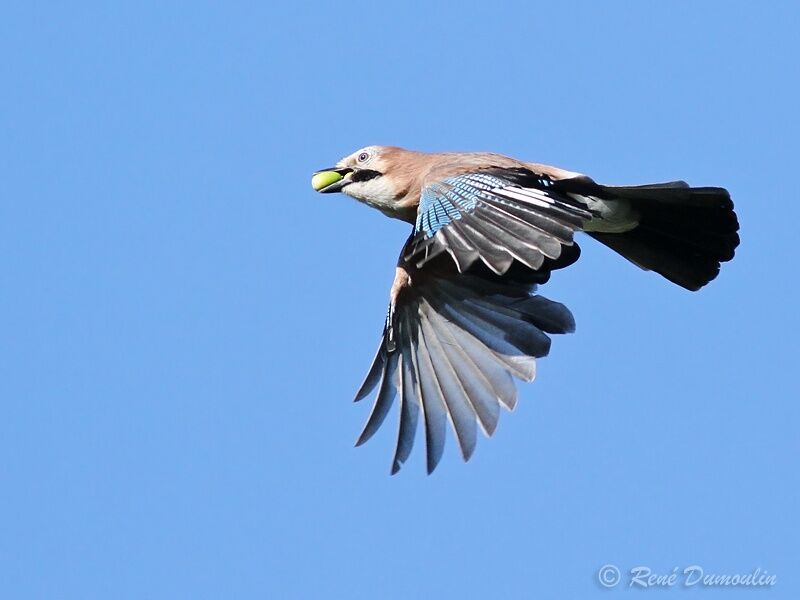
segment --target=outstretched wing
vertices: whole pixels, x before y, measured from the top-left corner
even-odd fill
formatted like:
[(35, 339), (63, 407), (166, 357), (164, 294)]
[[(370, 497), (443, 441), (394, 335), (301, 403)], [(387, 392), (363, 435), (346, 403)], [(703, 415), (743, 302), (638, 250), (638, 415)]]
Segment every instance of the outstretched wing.
[(577, 178), (567, 185), (526, 169), (489, 169), (437, 180), (423, 188), (415, 229), (403, 249), (381, 344), (356, 400), (364, 398), (377, 387), (375, 403), (357, 445), (369, 439), (380, 426), (397, 398), (400, 416), (392, 473), (396, 473), (411, 453), (418, 422), (422, 420), (426, 443), (428, 473), (432, 472), (442, 456), (447, 422), (451, 424), (464, 460), (469, 460), (475, 448), (478, 426), (488, 437), (495, 431), (501, 406), (511, 410), (517, 401), (514, 377), (530, 382), (535, 377), (535, 359), (547, 355), (551, 344), (548, 334), (574, 331), (574, 318), (565, 306), (534, 294), (536, 283), (546, 282), (550, 271), (576, 261), (579, 251), (572, 237), (592, 216), (584, 204), (567, 195), (595, 185), (590, 179)]
[(465, 462), (475, 449), (478, 426), (490, 437), (497, 426), (501, 406), (511, 411), (517, 402), (513, 376), (528, 382), (535, 377), (535, 359), (546, 355), (550, 347), (549, 333), (566, 333), (574, 330), (574, 320), (566, 306), (532, 294), (534, 286), (487, 275), (455, 274), (451, 276), (412, 271), (410, 284), (400, 289), (390, 310), (379, 347), (371, 368), (356, 397), (359, 401), (377, 387), (378, 391), (371, 413), (356, 445), (363, 444), (378, 430), (396, 398), (399, 403), (400, 420), (391, 474), (398, 471), (411, 452), (418, 423), (422, 420), (426, 441), (428, 474), (435, 469), (443, 453), (447, 421), (451, 424)]
[(459, 175), (430, 183), (422, 191), (414, 233), (404, 260), (419, 268), (446, 251), (462, 273), (479, 261), (498, 275), (504, 274), (515, 260), (533, 270), (539, 270), (546, 259), (558, 259), (564, 246), (572, 246), (574, 231), (583, 229), (584, 224), (592, 218), (591, 212), (567, 192), (592, 183), (588, 178), (556, 181), (526, 169), (489, 169)]

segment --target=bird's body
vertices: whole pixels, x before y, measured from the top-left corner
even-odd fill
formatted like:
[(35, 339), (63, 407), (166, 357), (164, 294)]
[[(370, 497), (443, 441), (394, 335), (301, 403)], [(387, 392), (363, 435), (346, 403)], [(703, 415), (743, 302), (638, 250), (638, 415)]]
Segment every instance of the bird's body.
[(422, 190), (428, 183), (480, 169), (487, 164), (506, 169), (524, 168), (547, 175), (555, 180), (577, 177), (581, 174), (541, 164), (524, 162), (498, 154), (482, 152), (450, 152), (428, 153), (409, 150), (397, 147), (385, 147), (371, 146), (357, 152), (339, 161), (336, 168), (353, 168), (359, 165), (358, 156), (364, 152), (369, 152), (371, 164), (391, 171), (391, 177), (376, 178), (372, 183), (361, 188), (350, 186), (344, 192), (391, 217), (412, 223), (415, 223)]
[(341, 160), (334, 168), (316, 173), (311, 184), (323, 193), (341, 191), (387, 215), (415, 225), (400, 255), (390, 291), (390, 306), (379, 351), (356, 399), (379, 387), (375, 405), (358, 443), (366, 441), (382, 422), (395, 398), (400, 402), (400, 426), (392, 472), (396, 472), (409, 455), (418, 419), (424, 422), (429, 473), (441, 459), (446, 421), (451, 423), (465, 461), (474, 451), (476, 426), (491, 436), (497, 423), (499, 407), (513, 408), (517, 398), (511, 376), (530, 381), (535, 376), (535, 358), (548, 354), (551, 334), (573, 331), (573, 317), (565, 306), (533, 294), (536, 284), (546, 282), (553, 270), (570, 265), (580, 255), (572, 234), (582, 230), (642, 268), (655, 271), (686, 289), (697, 290), (718, 275), (720, 263), (731, 259), (738, 244), (738, 222), (726, 189), (710, 187), (692, 188), (683, 182), (625, 187), (600, 185), (580, 173), (491, 153), (422, 153), (395, 147), (369, 146)]

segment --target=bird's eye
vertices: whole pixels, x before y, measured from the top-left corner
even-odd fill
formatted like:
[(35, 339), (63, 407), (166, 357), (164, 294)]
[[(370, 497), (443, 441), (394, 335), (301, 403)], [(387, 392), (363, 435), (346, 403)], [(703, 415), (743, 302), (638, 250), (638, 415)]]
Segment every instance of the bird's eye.
[(359, 154), (358, 159), (359, 162), (363, 162), (367, 160), (369, 158), (369, 154), (367, 152), (363, 152)]

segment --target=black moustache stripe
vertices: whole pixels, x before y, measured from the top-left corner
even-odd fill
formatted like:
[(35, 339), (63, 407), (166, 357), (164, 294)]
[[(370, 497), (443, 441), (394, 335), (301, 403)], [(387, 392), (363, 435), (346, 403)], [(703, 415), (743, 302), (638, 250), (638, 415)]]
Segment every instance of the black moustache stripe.
[(350, 179), (352, 182), (360, 182), (367, 181), (373, 179), (382, 175), (380, 172), (372, 170), (366, 169), (354, 171)]

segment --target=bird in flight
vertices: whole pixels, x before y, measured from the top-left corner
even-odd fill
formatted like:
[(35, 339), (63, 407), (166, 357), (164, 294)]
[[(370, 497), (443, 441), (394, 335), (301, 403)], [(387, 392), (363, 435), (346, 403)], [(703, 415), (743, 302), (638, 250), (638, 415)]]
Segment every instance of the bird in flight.
[(635, 186), (603, 186), (583, 174), (491, 153), (427, 153), (386, 146), (367, 146), (312, 176), (312, 188), (321, 193), (342, 192), (392, 217), (413, 224), (413, 230), (401, 250), (389, 296), (389, 308), (377, 353), (355, 400), (361, 400), (377, 388), (374, 405), (356, 445), (364, 443), (377, 431), (396, 399), (399, 405), (399, 425), (391, 472), (395, 474), (410, 455), (419, 421), (424, 429), (428, 474), (434, 470), (442, 457), (448, 421), (465, 461), (470, 459), (476, 444), (478, 427), (489, 437), (496, 430), (501, 406), (511, 411), (517, 402), (514, 377), (529, 382), (535, 378), (535, 359), (549, 354), (549, 334), (574, 332), (574, 318), (566, 306), (534, 293), (537, 285), (547, 282), (552, 271), (575, 263), (581, 251), (572, 236), (581, 230), (641, 268), (655, 272), (687, 290), (698, 290), (717, 276), (721, 263), (732, 259), (739, 242), (737, 218), (728, 191), (719, 187), (691, 187), (683, 181)]

